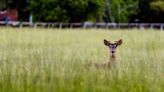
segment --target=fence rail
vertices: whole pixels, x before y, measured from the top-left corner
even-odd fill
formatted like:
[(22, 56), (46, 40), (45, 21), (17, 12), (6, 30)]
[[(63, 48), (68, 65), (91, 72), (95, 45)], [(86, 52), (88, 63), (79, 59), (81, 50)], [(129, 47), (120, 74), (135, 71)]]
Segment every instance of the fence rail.
[(159, 29), (162, 31), (164, 30), (164, 23), (94, 23), (90, 22), (78, 23), (59, 23), (43, 22), (36, 22), (32, 24), (28, 22), (26, 22), (10, 21), (6, 23), (5, 21), (0, 21), (0, 25), (3, 26), (8, 26), (21, 27), (19, 28), (26, 27), (31, 27), (38, 28), (36, 27), (52, 28), (97, 28), (112, 29), (124, 29), (137, 28), (141, 30), (146, 29), (144, 28)]

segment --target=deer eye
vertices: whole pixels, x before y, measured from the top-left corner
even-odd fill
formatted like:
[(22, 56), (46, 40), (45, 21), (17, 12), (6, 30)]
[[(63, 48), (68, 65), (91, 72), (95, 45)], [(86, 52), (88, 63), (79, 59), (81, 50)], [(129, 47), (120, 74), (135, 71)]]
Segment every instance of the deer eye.
[(116, 48), (118, 46), (114, 44), (112, 44), (108, 46), (111, 48)]
[(111, 48), (114, 46), (111, 44), (108, 46)]

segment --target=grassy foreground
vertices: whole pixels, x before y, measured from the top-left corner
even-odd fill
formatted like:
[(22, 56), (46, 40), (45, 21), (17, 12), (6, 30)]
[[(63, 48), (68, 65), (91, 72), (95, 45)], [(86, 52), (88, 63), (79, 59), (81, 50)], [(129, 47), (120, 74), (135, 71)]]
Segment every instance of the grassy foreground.
[[(27, 28), (23, 29), (5, 28), (1, 28), (0, 31), (0, 92), (163, 92), (164, 90), (164, 32), (148, 30), (144, 31), (132, 30), (102, 30), (90, 29), (86, 30), (76, 29), (66, 29), (62, 30), (56, 29), (33, 29)], [(91, 62), (104, 62), (108, 60), (108, 56), (109, 52), (108, 48), (103, 44), (103, 39), (107, 39), (113, 42), (119, 39), (123, 39), (123, 44), (117, 50), (117, 63), (116, 67), (103, 69), (96, 69), (93, 67), (87, 68), (85, 65)]]

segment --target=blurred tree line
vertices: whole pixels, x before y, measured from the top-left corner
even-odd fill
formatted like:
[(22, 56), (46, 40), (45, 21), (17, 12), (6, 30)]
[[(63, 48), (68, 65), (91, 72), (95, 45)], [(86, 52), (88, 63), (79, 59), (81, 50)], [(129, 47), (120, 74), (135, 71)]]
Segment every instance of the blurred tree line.
[(164, 0), (61, 0), (12, 0), (0, 0), (0, 9), (2, 10), (6, 8), (17, 8), (19, 13), (19, 19), (23, 21), (28, 20), (30, 14), (34, 15), (33, 16), (33, 20), (36, 21), (57, 22), (82, 22), (86, 21), (99, 22), (120, 22), (124, 23), (133, 22), (152, 22), (157, 23), (164, 22)]

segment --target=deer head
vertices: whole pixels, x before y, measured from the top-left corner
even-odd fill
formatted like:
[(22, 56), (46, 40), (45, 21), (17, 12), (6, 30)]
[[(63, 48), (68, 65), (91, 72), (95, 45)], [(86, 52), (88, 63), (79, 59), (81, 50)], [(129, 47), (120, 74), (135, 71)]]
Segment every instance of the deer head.
[(114, 42), (116, 43), (111, 43), (111, 42), (104, 39), (104, 44), (109, 47), (110, 51), (110, 54), (113, 55), (116, 53), (116, 48), (122, 44), (122, 39), (121, 39), (117, 41)]

